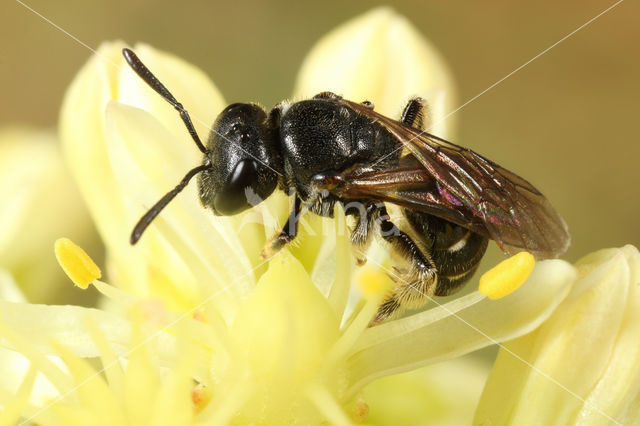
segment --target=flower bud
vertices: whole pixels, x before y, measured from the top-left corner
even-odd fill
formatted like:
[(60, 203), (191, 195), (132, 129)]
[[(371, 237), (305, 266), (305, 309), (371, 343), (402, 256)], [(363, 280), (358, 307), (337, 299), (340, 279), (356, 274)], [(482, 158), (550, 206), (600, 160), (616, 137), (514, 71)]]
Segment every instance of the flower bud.
[(639, 410), (640, 376), (640, 255), (635, 247), (629, 245), (619, 249), (601, 250), (585, 257), (577, 263), (578, 279), (571, 292), (549, 319), (533, 332), (507, 343), (500, 351), (482, 396), (475, 418), (475, 424), (609, 424), (613, 422), (620, 424), (637, 423)]
[(312, 49), (304, 61), (298, 78), (295, 92), (296, 96), (309, 97), (324, 91), (332, 91), (352, 101), (359, 102), (366, 100), (373, 102), (377, 111), (390, 117), (399, 118), (405, 103), (413, 96), (423, 97), (428, 102), (430, 109), (430, 120), (433, 125), (428, 131), (442, 137), (451, 137), (454, 124), (452, 119), (442, 120), (455, 106), (455, 89), (450, 72), (439, 52), (406, 19), (389, 8), (381, 7), (353, 19), (335, 29), (322, 38)]

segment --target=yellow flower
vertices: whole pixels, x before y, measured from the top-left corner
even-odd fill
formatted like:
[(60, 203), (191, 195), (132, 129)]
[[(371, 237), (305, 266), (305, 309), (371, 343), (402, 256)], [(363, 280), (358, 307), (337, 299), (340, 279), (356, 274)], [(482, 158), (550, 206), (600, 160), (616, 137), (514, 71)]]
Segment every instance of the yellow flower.
[(326, 90), (341, 94), (346, 98), (358, 101), (367, 99), (373, 102), (377, 111), (391, 117), (398, 117), (404, 104), (411, 96), (419, 95), (428, 100), (433, 126), (429, 131), (442, 137), (452, 137), (454, 122), (453, 117), (443, 120), (443, 116), (455, 108), (455, 87), (449, 70), (440, 54), (405, 18), (388, 8), (382, 7), (373, 10), (344, 24), (325, 36), (311, 51), (303, 63), (297, 81), (295, 95), (309, 97)]
[(640, 254), (635, 247), (629, 245), (619, 249), (605, 249), (586, 256), (577, 263), (578, 278), (570, 294), (543, 325), (531, 333), (509, 342), (501, 349), (486, 386), (473, 423), (481, 425), (585, 424), (636, 424), (640, 418)]
[[(174, 110), (135, 75), (121, 58), (122, 43), (105, 43), (82, 70), (66, 95), (60, 123), (66, 156), (108, 250), (108, 277), (118, 288), (93, 281), (108, 302), (106, 311), (69, 306), (40, 306), (0, 301), (2, 345), (32, 361), (56, 389), (53, 395), (65, 396), (48, 412), (46, 402), (29, 400), (30, 372), (22, 382), (23, 398), (13, 412), (26, 418), (39, 412), (36, 422), (54, 425), (60, 412), (84, 425), (106, 412), (114, 416), (114, 424), (130, 419), (129, 404), (143, 404), (138, 418), (174, 420), (152, 411), (166, 409), (167, 393), (175, 392), (176, 401), (185, 401), (185, 385), (156, 392), (156, 381), (143, 378), (162, 376), (163, 367), (181, 372), (175, 379), (184, 385), (184, 377), (193, 378), (196, 405), (176, 411), (185, 421), (203, 424), (315, 424), (325, 422), (340, 424), (364, 420), (367, 405), (359, 397), (364, 386), (378, 378), (456, 357), (505, 339), (512, 339), (537, 328), (567, 296), (575, 276), (574, 267), (560, 260), (539, 262), (525, 283), (515, 292), (494, 302), (477, 291), (423, 312), (368, 328), (389, 283), (384, 255), (357, 269), (352, 258), (342, 210), (337, 208), (334, 220), (311, 219), (299, 248), (285, 249), (264, 266), (259, 259), (260, 249), (287, 213), (286, 197), (279, 193), (248, 213), (232, 217), (214, 217), (198, 204), (195, 187), (188, 187), (154, 222), (136, 247), (129, 246), (129, 233), (140, 215), (198, 163), (200, 155)], [(318, 76), (327, 75), (327, 83), (317, 91), (333, 89), (354, 100), (365, 96), (386, 114), (397, 115), (406, 99), (416, 91), (434, 101), (432, 122), (437, 123), (450, 101), (450, 78), (437, 53), (400, 17), (388, 9), (378, 9), (338, 29), (314, 49), (305, 64), (319, 74), (302, 71), (298, 95), (317, 89)], [(134, 50), (191, 113), (196, 122), (208, 125), (224, 105), (218, 92), (203, 73), (175, 57), (140, 44)], [(80, 269), (89, 262), (69, 244), (61, 244), (58, 254), (65, 269), (74, 277), (96, 277)], [(132, 336), (137, 327), (153, 337), (152, 362), (133, 364), (141, 339)], [(107, 382), (98, 376), (84, 383), (90, 373), (76, 358), (102, 356)], [(142, 399), (125, 392), (127, 377), (140, 377)], [(114, 357), (123, 357), (127, 372), (108, 377)], [(95, 395), (75, 393), (73, 385), (92, 386), (100, 387)], [(62, 358), (67, 368), (55, 367), (46, 357)], [(4, 385), (5, 396), (16, 392), (16, 382)], [(310, 235), (321, 225), (326, 228), (321, 236)], [(342, 71), (328, 81), (337, 63)], [(398, 45), (413, 51), (403, 56)], [(359, 292), (351, 290), (351, 282), (359, 284)], [(189, 354), (186, 368), (180, 354)], [(202, 137), (207, 129), (197, 126)]]
[[(183, 311), (200, 302), (208, 295), (220, 290), (235, 277), (246, 276), (242, 283), (252, 287), (255, 283), (252, 267), (240, 238), (232, 225), (233, 218), (215, 219), (198, 204), (194, 188), (190, 187), (167, 208), (145, 235), (144, 239), (134, 248), (129, 243), (129, 235), (133, 226), (144, 211), (180, 180), (185, 171), (199, 161), (199, 155), (175, 111), (141, 81), (122, 60), (122, 43), (104, 44), (79, 73), (68, 91), (63, 105), (60, 123), (61, 137), (68, 161), (107, 249), (110, 276), (114, 282), (138, 295), (159, 297), (175, 309)], [(202, 72), (174, 57), (157, 52), (147, 46), (137, 46), (137, 51), (154, 71), (189, 108), (193, 116), (210, 123), (224, 104), (217, 90)], [(249, 290), (237, 284), (224, 292), (213, 301), (223, 311), (237, 308), (236, 300)], [(206, 134), (201, 126), (197, 126), (201, 134)]]
[(85, 205), (78, 201), (80, 195), (74, 182), (65, 167), (55, 135), (52, 131), (40, 130), (23, 127), (0, 128), (0, 216), (0, 267), (13, 276), (28, 299), (40, 303), (47, 302), (52, 303), (64, 300), (59, 294), (66, 284), (66, 280), (51, 255), (51, 245), (60, 234), (68, 235), (86, 246), (96, 239)]
[(362, 397), (369, 407), (369, 413), (366, 419), (368, 424), (381, 425), (425, 426), (430, 425), (448, 426), (470, 425), (481, 392), (489, 372), (486, 362), (474, 354), (431, 365), (413, 371), (382, 378), (365, 387), (362, 393)]
[[(175, 392), (176, 401), (185, 401), (185, 393), (193, 394), (193, 404), (181, 403), (181, 411), (173, 413), (201, 424), (252, 423), (275, 424), (298, 422), (309, 425), (327, 420), (337, 424), (363, 420), (367, 404), (357, 397), (363, 387), (377, 377), (405, 371), (462, 354), (531, 331), (547, 318), (567, 294), (575, 274), (571, 266), (558, 260), (540, 262), (519, 291), (493, 302), (477, 292), (424, 312), (367, 329), (384, 292), (374, 294), (341, 326), (339, 309), (346, 303), (332, 294), (347, 294), (334, 287), (325, 298), (298, 261), (285, 251), (274, 259), (228, 327), (211, 305), (200, 306), (188, 315), (178, 315), (154, 300), (143, 300), (94, 279), (93, 285), (118, 308), (107, 311), (80, 307), (33, 305), (0, 300), (0, 341), (5, 348), (0, 354), (12, 353), (20, 358), (12, 364), (0, 364), (0, 372), (5, 378), (21, 360), (28, 359), (33, 366), (24, 379), (0, 382), (0, 402), (14, 417), (33, 418), (42, 424), (53, 424), (67, 418), (86, 423), (109, 412), (114, 419), (110, 424), (125, 424), (123, 418), (157, 418), (167, 403), (167, 392)], [(60, 243), (57, 256), (70, 276), (91, 280), (99, 275), (76, 246)], [(107, 381), (77, 358), (98, 356), (102, 359)], [(47, 379), (49, 396), (40, 389), (30, 397), (35, 371), (40, 371)], [(163, 385), (169, 390), (159, 391), (155, 386), (173, 379), (182, 385)], [(146, 330), (146, 338), (136, 337), (137, 328)], [(336, 279), (340, 285), (348, 285), (348, 280)], [(132, 394), (126, 386), (134, 386), (137, 392)], [(165, 369), (176, 372), (167, 378)]]
[[(140, 425), (177, 425), (196, 424), (194, 420), (204, 396), (201, 390), (194, 385), (193, 378), (198, 376), (196, 359), (198, 347), (189, 340), (193, 335), (188, 321), (183, 321), (177, 329), (179, 338), (153, 329), (153, 335), (143, 332), (142, 325), (148, 326), (149, 307), (142, 304), (129, 306), (132, 323), (98, 310), (78, 307), (17, 304), (0, 301), (5, 317), (14, 314), (31, 314), (24, 325), (17, 326), (0, 321), (0, 331), (4, 344), (17, 352), (2, 349), (3, 362), (2, 366), (3, 382), (0, 397), (0, 425), (34, 422), (43, 425), (75, 425), (100, 424), (113, 426)], [(16, 380), (7, 362), (12, 352), (11, 367), (18, 368), (21, 379)], [(48, 328), (42, 333), (29, 333), (28, 328), (33, 325)], [(100, 369), (96, 369), (95, 365), (82, 357), (98, 357)], [(118, 356), (128, 348), (126, 360)], [(168, 346), (176, 351), (168, 354)]]

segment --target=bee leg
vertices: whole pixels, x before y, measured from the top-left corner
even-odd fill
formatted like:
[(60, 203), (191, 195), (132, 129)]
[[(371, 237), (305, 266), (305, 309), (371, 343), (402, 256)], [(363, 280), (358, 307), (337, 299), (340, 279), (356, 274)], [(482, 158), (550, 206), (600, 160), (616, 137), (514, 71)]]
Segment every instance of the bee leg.
[(297, 235), (298, 229), (298, 221), (301, 210), (301, 200), (296, 194), (294, 202), (293, 208), (285, 225), (280, 233), (275, 236), (269, 241), (266, 243), (261, 253), (261, 257), (265, 259), (271, 258), (274, 255), (287, 244), (294, 240)]
[(430, 113), (428, 105), (425, 99), (418, 97), (413, 97), (408, 102), (403, 111), (401, 118), (401, 122), (405, 125), (420, 130), (424, 130), (430, 128)]
[(378, 213), (378, 206), (370, 202), (369, 203), (355, 202), (354, 204), (348, 203), (344, 205), (345, 214), (353, 215), (356, 219), (356, 224), (351, 234), (350, 238), (353, 250), (358, 266), (363, 266), (366, 262), (365, 253), (371, 243), (372, 229)]
[(390, 219), (385, 207), (379, 208), (380, 234), (384, 240), (390, 243), (395, 251), (409, 261), (409, 266), (404, 270), (400, 270), (401, 274), (394, 272), (397, 284), (391, 296), (382, 303), (371, 323), (378, 323), (399, 312), (402, 308), (422, 306), (433, 295), (433, 291), (437, 283), (437, 270), (432, 260), (418, 244), (406, 233), (400, 230)]
[(394, 295), (383, 302), (378, 308), (376, 315), (369, 325), (372, 326), (381, 322), (389, 318), (393, 315), (401, 311), (402, 307), (397, 297)]

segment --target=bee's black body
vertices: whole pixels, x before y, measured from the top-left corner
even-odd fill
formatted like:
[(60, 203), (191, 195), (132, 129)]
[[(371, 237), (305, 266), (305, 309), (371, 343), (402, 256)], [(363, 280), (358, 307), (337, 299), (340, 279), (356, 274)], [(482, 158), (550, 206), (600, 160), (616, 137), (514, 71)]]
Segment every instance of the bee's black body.
[[(415, 306), (425, 302), (427, 296), (445, 296), (453, 293), (473, 274), (487, 247), (487, 239), (460, 226), (431, 215), (407, 209), (400, 210), (406, 218), (401, 229), (390, 222), (384, 204), (374, 199), (351, 199), (339, 196), (329, 191), (318, 191), (313, 184), (317, 176), (333, 176), (354, 168), (365, 168), (383, 159), (377, 166), (381, 168), (392, 168), (398, 165), (402, 144), (383, 125), (338, 102), (339, 97), (331, 93), (322, 93), (311, 99), (289, 104), (281, 104), (272, 110), (270, 122), (279, 133), (283, 169), (280, 186), (286, 190), (292, 190), (308, 210), (323, 216), (332, 216), (335, 202), (342, 203), (347, 215), (356, 216), (357, 220), (371, 222), (357, 225), (351, 239), (361, 257), (373, 233), (379, 233), (404, 257), (412, 262), (407, 270), (398, 269), (395, 277), (400, 284), (394, 293), (381, 307), (377, 319), (383, 319), (402, 307)], [(284, 242), (293, 238), (292, 228), (285, 228), (282, 234)], [(419, 115), (405, 115), (405, 125), (412, 126)], [(411, 101), (405, 110), (423, 107), (417, 99)], [(372, 206), (367, 214), (361, 215), (361, 206)]]
[(381, 126), (374, 123), (369, 119), (327, 97), (321, 97), (276, 107), (274, 114), (280, 118), (275, 124), (279, 129), (279, 138), (284, 164), (284, 177), (295, 191), (304, 201), (308, 201), (314, 191), (311, 183), (314, 176), (335, 174), (357, 165), (371, 164), (380, 158), (390, 155), (389, 162), (398, 157), (399, 152), (395, 152), (400, 143)]
[[(455, 292), (475, 271), (487, 247), (488, 240), (493, 239), (505, 250), (526, 249), (542, 257), (554, 256), (565, 251), (569, 239), (565, 224), (542, 195), (525, 180), (467, 149), (450, 143), (423, 131), (426, 103), (420, 98), (410, 99), (399, 122), (378, 114), (370, 102), (354, 103), (329, 92), (318, 94), (314, 98), (293, 103), (281, 103), (268, 112), (257, 104), (231, 104), (217, 117), (205, 146), (200, 141), (185, 110), (129, 49), (124, 49), (125, 58), (139, 75), (178, 110), (194, 140), (204, 155), (203, 164), (190, 171), (178, 186), (149, 210), (134, 229), (130, 242), (135, 243), (156, 215), (197, 173), (200, 201), (216, 215), (234, 215), (260, 202), (278, 188), (295, 196), (287, 226), (264, 247), (263, 256), (269, 257), (296, 237), (299, 214), (304, 209), (323, 216), (332, 216), (335, 204), (341, 203), (346, 214), (356, 219), (351, 239), (358, 256), (362, 257), (374, 234), (380, 235), (404, 261), (397, 264), (393, 276), (397, 283), (395, 290), (381, 306), (374, 321), (383, 320), (404, 307), (419, 307), (431, 296), (444, 296)], [(391, 205), (399, 207), (393, 220), (386, 209)]]

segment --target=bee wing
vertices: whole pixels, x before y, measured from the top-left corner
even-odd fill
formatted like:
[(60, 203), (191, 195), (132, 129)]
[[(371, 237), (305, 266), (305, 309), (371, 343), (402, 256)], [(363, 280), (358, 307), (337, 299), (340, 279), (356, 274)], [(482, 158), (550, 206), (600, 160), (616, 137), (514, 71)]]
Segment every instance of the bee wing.
[(402, 207), (431, 214), (460, 225), (489, 238), (493, 238), (483, 222), (472, 213), (469, 209), (447, 197), (446, 193), (442, 191), (437, 182), (413, 156), (402, 157), (399, 164), (382, 164), (372, 168), (365, 166), (352, 168), (335, 176), (329, 176), (326, 182), (320, 182), (319, 186), (328, 188), (338, 196), (353, 199), (373, 199), (392, 203)]
[[(511, 253), (524, 249), (541, 258), (557, 257), (566, 251), (570, 242), (567, 225), (543, 195), (526, 180), (468, 149), (432, 135), (404, 125), (356, 103), (342, 99), (343, 103), (383, 125), (410, 152), (400, 159), (400, 165), (347, 171), (351, 176), (343, 176), (344, 182), (351, 186), (360, 182), (369, 196), (423, 211), (464, 226), (473, 231), (494, 239), (504, 252)], [(376, 184), (372, 179), (386, 183)]]

